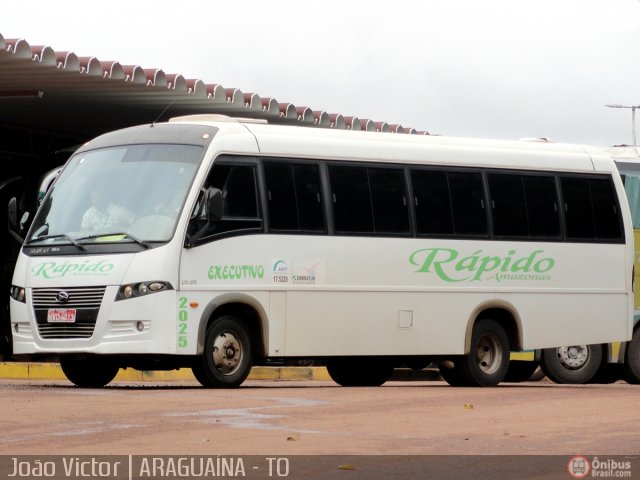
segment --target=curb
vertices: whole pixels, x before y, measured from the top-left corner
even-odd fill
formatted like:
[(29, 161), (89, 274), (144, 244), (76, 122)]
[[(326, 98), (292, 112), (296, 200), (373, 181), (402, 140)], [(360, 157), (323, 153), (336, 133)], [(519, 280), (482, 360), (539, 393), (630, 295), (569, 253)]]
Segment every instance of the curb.
[[(26, 363), (0, 362), (0, 379), (29, 380), (67, 380), (58, 363)], [(273, 380), (332, 381), (325, 367), (253, 367), (247, 380)], [(135, 382), (196, 381), (190, 369), (183, 369), (167, 371), (142, 371), (131, 369), (121, 369), (113, 381)]]

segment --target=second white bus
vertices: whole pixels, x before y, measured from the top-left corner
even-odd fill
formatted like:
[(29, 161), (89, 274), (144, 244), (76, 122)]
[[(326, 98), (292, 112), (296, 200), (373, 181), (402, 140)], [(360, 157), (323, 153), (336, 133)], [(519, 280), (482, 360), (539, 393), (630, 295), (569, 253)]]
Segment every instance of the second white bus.
[(613, 162), (601, 152), (578, 146), (326, 130), (202, 116), (114, 131), (87, 143), (71, 157), (44, 199), (19, 255), (11, 291), (11, 321), (15, 356), (57, 356), (67, 377), (78, 386), (102, 386), (113, 380), (119, 368), (157, 369), (189, 367), (205, 387), (238, 387), (254, 365), (283, 364), (309, 359), (325, 364), (333, 380), (344, 386), (380, 385), (390, 378), (394, 367), (436, 361), (445, 379), (453, 385), (494, 386), (505, 377), (510, 351), (630, 340), (632, 325), (633, 232), (623, 185)]

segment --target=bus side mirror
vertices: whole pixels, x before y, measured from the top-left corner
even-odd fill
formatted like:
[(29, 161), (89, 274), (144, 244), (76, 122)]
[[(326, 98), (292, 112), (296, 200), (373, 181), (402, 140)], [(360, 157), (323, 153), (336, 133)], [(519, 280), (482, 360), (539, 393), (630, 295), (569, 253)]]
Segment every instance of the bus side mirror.
[(12, 197), (9, 201), (7, 209), (8, 230), (10, 234), (17, 242), (21, 244), (24, 242), (24, 238), (19, 235), (20, 228), (23, 224), (22, 221), (20, 226), (18, 225), (17, 214), (18, 216), (17, 201), (16, 197)]
[[(192, 233), (187, 235), (185, 239), (185, 248), (192, 248), (208, 231), (210, 231), (213, 225), (222, 219), (223, 213), (223, 196), (221, 190), (216, 188), (208, 188), (204, 197), (204, 201), (206, 206), (206, 223), (200, 226), (197, 230)], [(202, 214), (200, 213), (193, 216), (190, 223), (196, 225)]]
[(212, 188), (208, 191), (207, 206), (207, 218), (208, 222), (213, 223), (218, 222), (222, 218), (223, 212), (223, 199), (221, 190), (216, 188)]
[(17, 231), (17, 201), (15, 197), (14, 197), (9, 200), (7, 213), (8, 217), (8, 226), (11, 231)]

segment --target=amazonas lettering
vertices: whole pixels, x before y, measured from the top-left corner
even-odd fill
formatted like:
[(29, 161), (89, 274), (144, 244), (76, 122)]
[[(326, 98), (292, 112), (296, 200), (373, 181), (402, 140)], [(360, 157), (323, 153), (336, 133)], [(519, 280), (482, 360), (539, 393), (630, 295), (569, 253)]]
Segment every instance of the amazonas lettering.
[[(521, 278), (528, 280), (549, 280), (550, 276), (546, 274), (554, 268), (556, 262), (553, 258), (543, 256), (544, 250), (535, 250), (526, 256), (518, 255), (516, 250), (509, 250), (506, 257), (484, 255), (482, 250), (478, 250), (467, 256), (461, 257), (459, 250), (444, 248), (429, 248), (415, 251), (409, 257), (410, 264), (418, 266), (417, 273), (434, 273), (442, 280), (448, 282), (480, 281), (494, 278), (499, 281), (503, 279), (520, 279), (512, 274), (519, 273), (531, 274)], [(494, 275), (488, 276), (491, 272)]]

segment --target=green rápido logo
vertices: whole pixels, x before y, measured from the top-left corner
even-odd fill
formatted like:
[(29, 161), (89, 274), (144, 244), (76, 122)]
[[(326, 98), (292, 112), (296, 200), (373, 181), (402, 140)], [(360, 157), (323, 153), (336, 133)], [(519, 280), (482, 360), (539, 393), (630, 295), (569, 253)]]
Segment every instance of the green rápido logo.
[(549, 272), (555, 267), (556, 261), (552, 258), (543, 256), (544, 250), (535, 250), (528, 254), (520, 254), (515, 250), (509, 250), (506, 256), (498, 256), (484, 255), (483, 250), (478, 250), (467, 256), (462, 256), (458, 250), (446, 248), (430, 248), (414, 251), (409, 258), (409, 264), (419, 267), (415, 273), (434, 273), (442, 280), (446, 282), (464, 282), (492, 280), (498, 281), (519, 280), (545, 281), (551, 278)]
[(208, 272), (208, 278), (211, 280), (228, 280), (251, 279), (262, 279), (264, 276), (264, 267), (261, 265), (214, 265), (209, 267)]
[(105, 276), (115, 268), (114, 264), (107, 263), (103, 260), (98, 262), (87, 261), (78, 263), (68, 262), (61, 263), (53, 262), (47, 262), (34, 265), (31, 270), (33, 275), (48, 279), (59, 278), (67, 276)]

